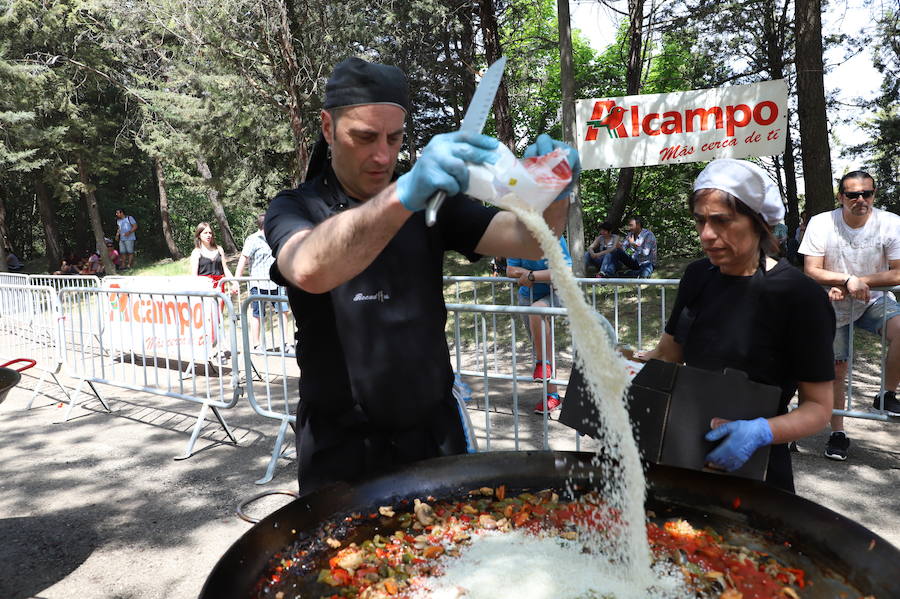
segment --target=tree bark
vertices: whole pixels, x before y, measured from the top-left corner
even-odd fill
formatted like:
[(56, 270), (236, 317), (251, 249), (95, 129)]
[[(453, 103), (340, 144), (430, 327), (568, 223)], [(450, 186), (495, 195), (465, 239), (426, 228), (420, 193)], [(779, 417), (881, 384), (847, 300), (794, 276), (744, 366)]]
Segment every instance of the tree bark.
[[(558, 24), (559, 30), (562, 119), (562, 140), (575, 148), (575, 144), (574, 72), (569, 4), (568, 0), (558, 0)], [(572, 200), (569, 206), (567, 223), (568, 243), (572, 260), (573, 273), (579, 277), (584, 276), (585, 268), (583, 257), (584, 249), (584, 228), (582, 206), (578, 184), (573, 189)]]
[(61, 239), (57, 225), (53, 201), (43, 180), (39, 178), (35, 183), (37, 201), (45, 235), (46, 258), (49, 272), (54, 272), (59, 268), (64, 254), (64, 249), (61, 243)]
[(785, 191), (787, 203), (787, 207), (786, 224), (789, 229), (790, 235), (793, 236), (799, 224), (799, 203), (797, 190), (796, 173), (796, 166), (793, 151), (794, 150), (790, 126), (788, 126), (785, 132), (785, 153), (783, 158), (783, 162), (785, 177)]
[(201, 157), (196, 160), (197, 167), (207, 186), (207, 197), (213, 209), (214, 215), (221, 231), (220, 239), (222, 244), (229, 253), (237, 253), (238, 249), (232, 232), (227, 220), (223, 204), (220, 200), (218, 191), (215, 187), (212, 178), (211, 172), (205, 158)]
[(94, 192), (92, 187), (89, 183), (89, 178), (83, 157), (78, 155), (78, 165), (79, 175), (82, 186), (82, 193), (86, 204), (88, 217), (90, 221), (96, 246), (99, 250), (101, 260), (106, 273), (115, 274), (115, 266), (107, 250), (101, 217)]
[[(629, 51), (626, 74), (626, 95), (634, 95), (639, 93), (641, 86), (642, 64), (641, 56), (642, 50), (642, 29), (644, 0), (629, 0), (629, 27), (628, 31)], [(624, 215), (626, 202), (631, 193), (634, 179), (634, 167), (627, 167), (619, 170), (616, 189), (607, 219), (615, 228), (620, 226)]]
[[(485, 58), (488, 65), (492, 64), (502, 56), (502, 49), (499, 34), (499, 27), (497, 21), (495, 4), (493, 0), (480, 0), (479, 5), (482, 36), (485, 49)], [(515, 151), (515, 134), (510, 112), (508, 91), (505, 79), (500, 82), (493, 104), (494, 118), (497, 138), (511, 150)]]
[(798, 94), (798, 113), (801, 137), (800, 141), (806, 200), (806, 208), (810, 216), (829, 210), (834, 206), (834, 190), (831, 167), (824, 85), (823, 52), (821, 30), (821, 0), (795, 0), (797, 90)]
[(0, 272), (8, 272), (7, 257), (5, 249), (9, 243), (7, 226), (6, 223), (6, 214), (5, 203), (2, 196), (0, 196)]
[(175, 260), (183, 259), (183, 255), (180, 251), (175, 243), (172, 231), (164, 172), (162, 160), (159, 156), (154, 156), (154, 172), (157, 183), (159, 208), (162, 232), (170, 256)]
[(290, 124), (294, 140), (295, 158), (296, 164), (292, 179), (295, 187), (303, 181), (308, 165), (308, 155), (303, 128), (303, 119), (302, 110), (304, 94), (297, 82), (300, 80), (298, 63), (293, 41), (292, 24), (296, 23), (293, 0), (284, 0), (278, 3), (279, 15), (278, 40), (284, 66), (283, 78), (285, 87), (289, 97), (288, 107)]

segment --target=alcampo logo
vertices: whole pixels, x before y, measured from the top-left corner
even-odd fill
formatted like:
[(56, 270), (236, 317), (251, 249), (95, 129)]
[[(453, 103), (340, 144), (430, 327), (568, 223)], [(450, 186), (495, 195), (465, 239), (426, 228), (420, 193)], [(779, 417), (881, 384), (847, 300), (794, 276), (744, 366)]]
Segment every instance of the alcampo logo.
[[(146, 299), (145, 294), (135, 294), (118, 292), (109, 294), (110, 307), (109, 320), (115, 321), (154, 324), (177, 325), (179, 329), (179, 335), (184, 335), (191, 326), (197, 330), (203, 330), (205, 317), (204, 308), (201, 302), (178, 301), (173, 299), (159, 300)], [(121, 288), (118, 284), (113, 283), (110, 288)]]
[(611, 138), (619, 139), (629, 137), (668, 135), (725, 128), (726, 136), (733, 137), (737, 129), (755, 123), (761, 126), (771, 125), (779, 116), (779, 107), (774, 101), (766, 100), (753, 105), (741, 104), (703, 108), (690, 108), (680, 111), (652, 112), (642, 115), (638, 105), (633, 105), (627, 108), (620, 106), (613, 100), (599, 100), (594, 103), (591, 117), (587, 122), (585, 141), (596, 141), (601, 131), (605, 129)]

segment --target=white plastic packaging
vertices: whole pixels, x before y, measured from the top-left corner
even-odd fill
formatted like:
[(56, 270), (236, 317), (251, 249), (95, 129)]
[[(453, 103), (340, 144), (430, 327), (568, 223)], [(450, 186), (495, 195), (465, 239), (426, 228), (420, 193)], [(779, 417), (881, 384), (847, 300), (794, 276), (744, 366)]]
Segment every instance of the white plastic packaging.
[(494, 164), (468, 165), (469, 185), (465, 193), (469, 196), (505, 208), (504, 197), (513, 194), (536, 210), (542, 212), (565, 188), (572, 179), (572, 172), (568, 163), (566, 150), (558, 149), (543, 156), (527, 158), (520, 160), (504, 145), (500, 144), (495, 151), (499, 158)]

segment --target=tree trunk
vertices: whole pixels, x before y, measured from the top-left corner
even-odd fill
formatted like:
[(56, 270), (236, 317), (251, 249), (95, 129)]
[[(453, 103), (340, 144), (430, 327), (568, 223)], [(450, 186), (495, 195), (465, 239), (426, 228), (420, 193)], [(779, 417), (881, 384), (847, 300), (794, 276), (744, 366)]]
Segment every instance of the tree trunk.
[(5, 249), (9, 243), (8, 236), (8, 232), (6, 222), (6, 214), (5, 203), (2, 196), (0, 196), (0, 272), (8, 272), (8, 267), (6, 258), (7, 256)]
[[(568, 0), (558, 0), (558, 24), (559, 30), (562, 118), (562, 133), (563, 141), (575, 147), (574, 72), (569, 4)], [(569, 206), (567, 223), (568, 243), (572, 260), (573, 271), (576, 276), (581, 277), (585, 275), (583, 255), (584, 251), (584, 230), (582, 206), (578, 184), (573, 189), (572, 201)]]
[(164, 170), (161, 158), (158, 156), (154, 156), (154, 172), (157, 183), (159, 207), (161, 225), (164, 239), (170, 256), (175, 260), (183, 259), (183, 255), (180, 251), (175, 243), (171, 225)]
[(46, 258), (49, 272), (55, 272), (59, 267), (64, 255), (64, 249), (61, 243), (61, 239), (57, 225), (53, 201), (43, 180), (38, 178), (35, 184), (37, 201), (45, 235)]
[(207, 185), (207, 197), (213, 209), (214, 215), (221, 231), (220, 239), (227, 252), (232, 253), (237, 253), (238, 249), (232, 232), (227, 220), (223, 204), (219, 198), (219, 194), (213, 183), (211, 172), (205, 158), (201, 157), (196, 160), (197, 168)]
[(798, 111), (801, 136), (800, 140), (807, 210), (810, 216), (832, 209), (834, 205), (834, 190), (831, 167), (824, 86), (823, 53), (821, 31), (821, 0), (796, 0), (795, 7), (796, 37), (796, 56)]
[[(482, 36), (484, 41), (486, 63), (491, 65), (502, 56), (502, 49), (499, 36), (499, 29), (497, 21), (495, 4), (493, 0), (480, 0), (479, 5)], [(504, 78), (500, 84), (493, 105), (494, 118), (497, 138), (511, 150), (515, 151), (515, 135), (509, 105), (508, 89)]]
[(308, 166), (308, 155), (306, 141), (303, 129), (303, 119), (302, 112), (304, 93), (297, 84), (300, 79), (298, 63), (293, 42), (292, 26), (295, 22), (293, 0), (286, 0), (278, 3), (279, 15), (278, 40), (284, 66), (283, 80), (289, 99), (288, 104), (290, 125), (294, 140), (295, 160), (295, 169), (293, 175), (293, 186), (297, 186), (302, 182)]
[(93, 187), (89, 184), (89, 180), (85, 164), (83, 159), (79, 154), (78, 159), (78, 165), (79, 175), (82, 186), (82, 193), (84, 197), (87, 208), (87, 212), (93, 232), (95, 244), (99, 250), (102, 263), (106, 273), (115, 274), (115, 266), (107, 250), (101, 217), (94, 192)]
[[(626, 95), (634, 95), (640, 92), (641, 85), (642, 63), (641, 57), (642, 47), (642, 30), (644, 0), (629, 0), (629, 27), (628, 31), (629, 51), (626, 75)], [(634, 167), (627, 167), (619, 170), (616, 189), (607, 219), (614, 227), (619, 227), (624, 215), (626, 202), (631, 193), (634, 179)]]
[(789, 125), (785, 132), (786, 137), (785, 142), (785, 153), (783, 158), (783, 162), (785, 177), (785, 189), (787, 204), (787, 209), (786, 224), (789, 229), (790, 235), (793, 236), (799, 224), (799, 204), (797, 191), (796, 174), (796, 168), (793, 150), (793, 144), (791, 130)]

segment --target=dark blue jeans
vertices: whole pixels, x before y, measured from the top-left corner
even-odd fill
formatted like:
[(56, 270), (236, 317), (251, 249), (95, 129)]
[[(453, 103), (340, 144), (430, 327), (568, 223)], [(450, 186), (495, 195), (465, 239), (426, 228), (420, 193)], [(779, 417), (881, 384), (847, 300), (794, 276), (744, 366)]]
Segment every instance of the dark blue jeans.
[(629, 255), (621, 248), (617, 248), (612, 252), (605, 255), (601, 267), (601, 273), (609, 277), (613, 277), (620, 268), (624, 268), (634, 272), (639, 278), (648, 278), (655, 268), (651, 262), (638, 263), (633, 257)]

